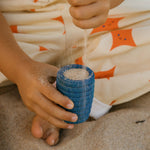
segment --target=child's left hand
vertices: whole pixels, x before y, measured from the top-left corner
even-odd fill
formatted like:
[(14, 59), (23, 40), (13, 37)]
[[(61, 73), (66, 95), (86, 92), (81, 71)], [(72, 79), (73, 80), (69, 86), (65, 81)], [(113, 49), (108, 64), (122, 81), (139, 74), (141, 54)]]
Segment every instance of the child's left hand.
[(105, 22), (107, 18), (110, 7), (110, 0), (68, 0), (71, 6), (70, 9), (70, 13), (73, 18), (73, 23), (77, 26), (84, 29), (90, 28), (94, 28), (99, 26)]
[(70, 9), (70, 13), (73, 18), (73, 23), (77, 26), (84, 29), (93, 28), (97, 27), (105, 23), (106, 19), (107, 19), (108, 13), (110, 9), (115, 7), (121, 4), (124, 0), (68, 0), (71, 6)]

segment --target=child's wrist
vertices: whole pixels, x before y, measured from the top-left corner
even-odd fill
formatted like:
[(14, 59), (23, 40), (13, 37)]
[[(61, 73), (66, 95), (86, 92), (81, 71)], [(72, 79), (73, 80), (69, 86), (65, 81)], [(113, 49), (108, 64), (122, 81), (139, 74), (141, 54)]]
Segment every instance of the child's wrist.
[(14, 70), (16, 73), (13, 73), (12, 77), (11, 75), (11, 81), (15, 83), (16, 84), (21, 81), (19, 80), (22, 80), (22, 77), (26, 75), (27, 75), (27, 73), (30, 69), (31, 65), (33, 61), (33, 60), (29, 58), (30, 59), (23, 59), (18, 62), (20, 63), (16, 65), (16, 69), (15, 67)]

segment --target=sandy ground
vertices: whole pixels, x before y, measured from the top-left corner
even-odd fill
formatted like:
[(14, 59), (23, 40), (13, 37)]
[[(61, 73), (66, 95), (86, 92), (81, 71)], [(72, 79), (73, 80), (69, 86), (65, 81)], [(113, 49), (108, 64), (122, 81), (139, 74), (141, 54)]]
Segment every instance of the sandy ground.
[(30, 131), (32, 119), (34, 114), (29, 111), (25, 107), (22, 103), (16, 87), (10, 87), (0, 90), (0, 150), (150, 150), (150, 93), (148, 93), (139, 98), (127, 103), (116, 106), (107, 114), (97, 120), (98, 121), (86, 122), (75, 126), (74, 130), (63, 130), (61, 134), (61, 141), (57, 146), (53, 147), (48, 146), (43, 140), (36, 139), (31, 135)]

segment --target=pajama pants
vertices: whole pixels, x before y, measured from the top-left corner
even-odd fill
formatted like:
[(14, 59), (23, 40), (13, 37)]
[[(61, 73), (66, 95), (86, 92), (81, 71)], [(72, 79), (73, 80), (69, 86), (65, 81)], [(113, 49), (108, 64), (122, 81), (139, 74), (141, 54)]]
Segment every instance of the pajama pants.
[[(37, 61), (51, 64), (60, 67), (72, 63), (83, 64), (91, 68), (95, 74), (95, 95), (91, 115), (97, 118), (105, 113), (114, 105), (126, 102), (131, 100), (150, 91), (150, 0), (126, 0), (120, 5), (110, 10), (107, 20), (103, 25), (93, 29), (83, 30), (77, 27), (72, 23), (72, 19), (69, 13), (69, 4), (64, 0), (24, 0), (26, 1), (18, 0), (0, 0), (0, 8), (9, 25), (18, 44), (25, 53), (33, 59)], [(0, 72), (0, 87), (10, 84), (10, 81)], [(83, 59), (84, 50), (86, 53), (87, 60)], [(85, 43), (87, 42), (87, 50), (85, 48)], [(88, 37), (87, 41), (85, 37)]]

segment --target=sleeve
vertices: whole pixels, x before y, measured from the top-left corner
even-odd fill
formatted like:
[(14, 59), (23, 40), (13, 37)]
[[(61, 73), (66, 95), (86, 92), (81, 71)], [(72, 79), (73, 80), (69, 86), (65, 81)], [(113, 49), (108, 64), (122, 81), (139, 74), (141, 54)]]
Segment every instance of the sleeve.
[(122, 14), (136, 13), (150, 11), (150, 0), (124, 0), (124, 2), (123, 2), (118, 6), (110, 10), (109, 14), (111, 15)]
[(108, 112), (111, 108), (112, 106), (105, 104), (95, 98), (94, 97), (92, 106), (90, 116), (96, 119), (97, 119), (107, 113), (108, 113)]

